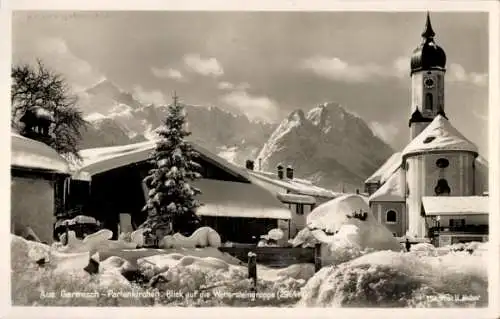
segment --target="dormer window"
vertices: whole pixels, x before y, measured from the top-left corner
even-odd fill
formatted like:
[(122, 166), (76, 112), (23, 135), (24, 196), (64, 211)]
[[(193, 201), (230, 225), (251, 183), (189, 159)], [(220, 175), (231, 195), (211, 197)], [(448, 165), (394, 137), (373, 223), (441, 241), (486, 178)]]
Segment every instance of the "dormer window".
[(434, 136), (429, 136), (422, 142), (425, 144), (427, 144), (433, 141), (436, 137)]

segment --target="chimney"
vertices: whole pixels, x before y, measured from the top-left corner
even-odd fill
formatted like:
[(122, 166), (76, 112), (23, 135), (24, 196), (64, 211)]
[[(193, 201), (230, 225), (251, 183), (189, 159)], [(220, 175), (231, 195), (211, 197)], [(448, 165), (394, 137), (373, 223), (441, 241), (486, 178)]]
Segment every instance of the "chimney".
[(292, 166), (288, 166), (286, 169), (286, 175), (287, 179), (293, 180), (294, 170), (292, 167)]
[(283, 172), (284, 167), (280, 164), (278, 164), (277, 169), (278, 178), (281, 180), (284, 178), (284, 170)]
[(251, 160), (247, 160), (246, 163), (246, 169), (251, 170), (253, 171), (254, 169), (254, 161)]

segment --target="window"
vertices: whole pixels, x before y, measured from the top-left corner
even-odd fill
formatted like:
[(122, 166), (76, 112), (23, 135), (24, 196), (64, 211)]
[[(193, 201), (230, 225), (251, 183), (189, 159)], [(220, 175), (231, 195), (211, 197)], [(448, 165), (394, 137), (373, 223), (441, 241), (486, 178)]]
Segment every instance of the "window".
[(296, 207), (296, 211), (297, 215), (304, 215), (304, 205), (302, 204), (297, 204)]
[(397, 221), (397, 215), (396, 211), (392, 210), (390, 210), (386, 212), (386, 223), (396, 223)]
[(465, 227), (465, 219), (451, 219), (450, 218), (449, 223), (450, 228), (454, 229), (461, 228)]
[(435, 188), (435, 195), (438, 196), (446, 196), (450, 195), (451, 190), (446, 179), (439, 179)]
[(428, 110), (432, 110), (433, 108), (433, 95), (430, 93), (426, 93), (425, 100), (425, 109)]
[(429, 136), (422, 142), (425, 144), (427, 144), (433, 141), (436, 137), (434, 136)]
[(440, 158), (436, 161), (436, 165), (437, 167), (442, 169), (448, 167), (449, 165), (449, 161), (445, 158)]

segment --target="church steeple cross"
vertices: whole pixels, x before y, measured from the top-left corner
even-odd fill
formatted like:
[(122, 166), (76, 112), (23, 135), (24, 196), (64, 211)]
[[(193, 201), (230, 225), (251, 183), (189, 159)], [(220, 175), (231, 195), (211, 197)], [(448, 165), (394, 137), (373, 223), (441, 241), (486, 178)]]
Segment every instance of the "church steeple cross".
[(431, 24), (430, 15), (428, 11), (426, 21), (424, 32), (420, 35), (426, 39), (431, 39), (435, 36), (435, 32), (434, 32)]

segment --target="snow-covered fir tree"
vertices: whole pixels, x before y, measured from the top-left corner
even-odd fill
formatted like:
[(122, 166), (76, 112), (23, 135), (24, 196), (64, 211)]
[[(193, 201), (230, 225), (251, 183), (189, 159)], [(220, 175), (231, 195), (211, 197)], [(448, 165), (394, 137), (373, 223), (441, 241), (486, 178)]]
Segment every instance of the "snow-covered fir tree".
[(178, 102), (178, 98), (174, 93), (173, 102), (169, 107), (167, 115), (162, 126), (158, 128), (156, 132), (159, 136), (155, 150), (152, 155), (152, 163), (154, 167), (144, 181), (149, 190), (147, 203), (144, 209), (148, 212), (148, 216), (142, 227), (151, 229), (152, 234), (163, 236), (173, 232), (190, 233), (196, 229), (199, 222), (195, 212), (200, 205), (199, 201), (195, 197), (202, 192), (189, 182), (201, 177), (198, 171), (200, 166), (195, 160), (198, 155), (185, 139), (190, 134), (185, 127), (185, 116), (184, 107)]

